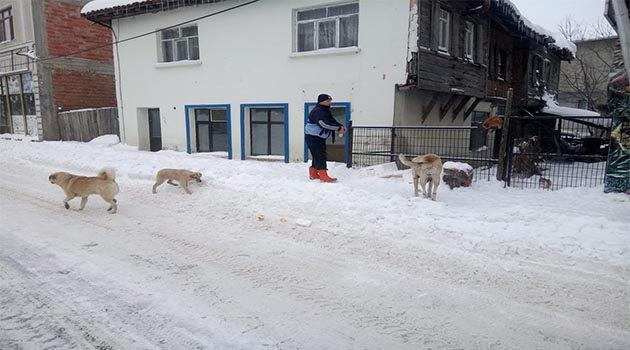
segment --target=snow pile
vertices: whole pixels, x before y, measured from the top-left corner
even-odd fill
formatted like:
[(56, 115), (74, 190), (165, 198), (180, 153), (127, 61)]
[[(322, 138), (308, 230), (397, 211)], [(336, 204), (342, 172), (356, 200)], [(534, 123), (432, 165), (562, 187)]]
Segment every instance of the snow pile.
[(104, 135), (95, 138), (88, 142), (91, 144), (106, 145), (114, 145), (120, 143), (120, 139), (119, 139), (118, 135)]
[(448, 161), (443, 164), (443, 168), (446, 169), (455, 169), (466, 172), (467, 173), (471, 172), (473, 169), (473, 167), (466, 163), (460, 162), (456, 162)]
[(557, 102), (554, 96), (545, 91), (542, 97), (542, 99), (546, 102), (546, 106), (542, 110), (543, 113), (554, 115), (562, 117), (602, 117), (599, 113), (592, 111), (582, 109), (560, 106)]

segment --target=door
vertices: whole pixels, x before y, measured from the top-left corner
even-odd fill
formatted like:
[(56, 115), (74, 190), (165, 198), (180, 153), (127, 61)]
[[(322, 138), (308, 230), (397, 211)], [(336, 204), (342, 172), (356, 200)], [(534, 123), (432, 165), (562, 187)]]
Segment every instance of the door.
[[(338, 132), (334, 132), (335, 139), (333, 143), (333, 136), (332, 136), (326, 140), (326, 144), (327, 160), (332, 161), (344, 163), (345, 161), (345, 138), (339, 137)], [(346, 106), (331, 106), (331, 112), (335, 120), (345, 126), (346, 126)]]
[(154, 152), (162, 150), (161, 127), (160, 120), (160, 116), (159, 109), (148, 109), (149, 125), (150, 151)]
[(197, 152), (207, 152), (228, 151), (227, 108), (213, 108), (211, 109), (195, 109), (195, 123)]
[(250, 117), (251, 143), (251, 155), (284, 155), (284, 147), (285, 143), (284, 136), (284, 108), (252, 108)]

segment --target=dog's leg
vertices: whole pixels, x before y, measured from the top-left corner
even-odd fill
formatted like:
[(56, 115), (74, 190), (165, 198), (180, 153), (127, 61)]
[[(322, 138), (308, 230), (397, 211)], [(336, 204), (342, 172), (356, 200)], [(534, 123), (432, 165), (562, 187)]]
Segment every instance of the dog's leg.
[(152, 191), (153, 194), (157, 193), (157, 187), (161, 185), (165, 180), (163, 179), (159, 180), (156, 180), (156, 182), (153, 186)]
[(436, 201), (437, 191), (437, 189), (440, 183), (440, 179), (439, 174), (438, 176), (433, 178), (432, 183), (433, 183), (432, 200)]
[(418, 184), (419, 178), (416, 176), (415, 175), (413, 179), (414, 189), (414, 193), (415, 197), (418, 197)]
[(86, 197), (82, 197), (79, 210), (83, 210), (87, 202), (88, 198), (88, 196), (84, 196)]
[(114, 198), (108, 198), (102, 197), (106, 202), (110, 204), (110, 206), (107, 210), (112, 214), (115, 214), (117, 211), (117, 200)]
[(421, 188), (423, 196), (424, 197), (426, 198), (427, 197), (426, 186), (427, 181), (426, 176), (422, 176), (420, 180), (421, 180)]
[(182, 187), (185, 191), (186, 193), (191, 194), (192, 194), (192, 193), (188, 187), (188, 181), (185, 181), (180, 183)]
[(69, 201), (76, 197), (76, 195), (67, 195), (67, 197), (63, 200), (64, 206), (67, 209), (71, 208), (70, 207), (68, 203), (68, 201)]
[(179, 186), (177, 184), (172, 182), (173, 181), (169, 179), (167, 182), (169, 184), (175, 186)]

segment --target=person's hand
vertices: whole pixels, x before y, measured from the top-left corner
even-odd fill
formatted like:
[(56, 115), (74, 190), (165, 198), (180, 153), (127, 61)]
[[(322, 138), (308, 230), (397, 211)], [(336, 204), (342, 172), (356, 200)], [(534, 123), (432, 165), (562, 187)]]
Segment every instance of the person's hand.
[(342, 137), (346, 132), (347, 130), (348, 129), (342, 126), (340, 130), (339, 131), (339, 135)]

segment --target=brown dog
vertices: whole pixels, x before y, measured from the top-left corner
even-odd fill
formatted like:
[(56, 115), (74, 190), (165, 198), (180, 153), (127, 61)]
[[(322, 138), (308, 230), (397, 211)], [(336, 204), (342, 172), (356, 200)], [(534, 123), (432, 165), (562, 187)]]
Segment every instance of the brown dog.
[(188, 181), (192, 179), (196, 180), (196, 182), (200, 183), (202, 174), (199, 172), (193, 172), (188, 170), (180, 169), (162, 169), (158, 171), (156, 177), (156, 181), (153, 187), (153, 193), (156, 193), (156, 188), (166, 181), (171, 185), (177, 186), (177, 184), (173, 183), (173, 180), (177, 181), (188, 194), (192, 194), (188, 187)]
[(105, 168), (100, 171), (96, 177), (90, 177), (74, 175), (66, 172), (58, 172), (54, 173), (49, 176), (49, 181), (53, 184), (60, 186), (64, 192), (66, 197), (63, 201), (65, 209), (70, 209), (68, 202), (76, 197), (81, 197), (80, 210), (84, 209), (90, 194), (99, 194), (106, 202), (110, 204), (108, 211), (113, 214), (117, 212), (117, 201), (114, 197), (119, 191), (118, 185), (115, 181), (115, 170), (111, 168)]
[[(409, 166), (412, 170), (412, 174), (414, 185), (414, 193), (417, 198), (418, 195), (418, 182), (420, 181), (422, 192), (424, 197), (431, 198), (432, 200), (436, 200), (437, 189), (440, 183), (440, 178), (442, 170), (442, 162), (438, 155), (429, 153), (415, 158), (410, 161), (402, 154), (399, 154), (400, 161), (405, 165)], [(427, 193), (426, 186), (429, 182), (428, 192)]]

